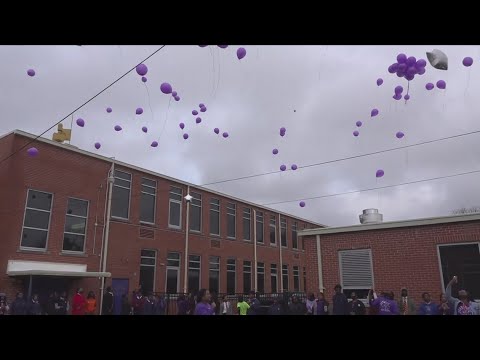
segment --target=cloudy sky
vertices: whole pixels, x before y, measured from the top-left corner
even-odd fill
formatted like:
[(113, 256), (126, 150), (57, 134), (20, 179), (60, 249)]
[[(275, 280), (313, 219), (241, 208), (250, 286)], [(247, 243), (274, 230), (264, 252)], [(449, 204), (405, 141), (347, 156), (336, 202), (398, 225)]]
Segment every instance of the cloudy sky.
[[(281, 164), (301, 166), (444, 137), (480, 129), (480, 46), (245, 46), (248, 55), (240, 62), (236, 57), (236, 47), (167, 46), (145, 63), (149, 67), (146, 86), (134, 71), (75, 114), (73, 119), (84, 118), (85, 128), (73, 127), (72, 145), (95, 152), (93, 145), (98, 140), (103, 146), (97, 153), (194, 183), (200, 184), (278, 170)], [(361, 209), (373, 207), (380, 209), (386, 221), (423, 217), (449, 215), (453, 209), (480, 205), (479, 174), (475, 174), (380, 190), (308, 200), (309, 198), (413, 181), (480, 169), (479, 134), (352, 160), (244, 180), (212, 185), (212, 189), (262, 204), (289, 201), (272, 207), (331, 226), (357, 224)], [(19, 129), (35, 134), (41, 133), (158, 48), (153, 46), (0, 46), (0, 134)], [(407, 89), (407, 81), (386, 72), (399, 52), (420, 58), (435, 47), (442, 50), (449, 56), (449, 71), (440, 71), (428, 66), (426, 73), (410, 82), (410, 102), (392, 100), (394, 86), (401, 85)], [(169, 82), (182, 98), (178, 103), (159, 91), (161, 82)], [(425, 91), (425, 83), (441, 80), (447, 81), (447, 90)], [(201, 102), (207, 106), (207, 113), (201, 113), (202, 123), (197, 125), (191, 113)], [(474, 57), (474, 65), (468, 69), (462, 66), (464, 56)], [(358, 139), (352, 136), (357, 120), (363, 121)], [(213, 133), (215, 126), (231, 135), (226, 139)], [(184, 121), (189, 138), (186, 142), (178, 125)], [(381, 115), (370, 119), (371, 108), (378, 108)], [(374, 173), (382, 168), (386, 175), (377, 181)], [(25, 74), (30, 67), (36, 70), (36, 77), (30, 78)], [(402, 141), (395, 138), (397, 130), (406, 133)], [(288, 130), (285, 138), (278, 135), (282, 125)], [(112, 128), (118, 123), (124, 130), (117, 134)], [(145, 109), (141, 116), (134, 115), (137, 107)], [(301, 209), (297, 202), (304, 198), (307, 206)], [(384, 78), (384, 84), (377, 88), (376, 79)], [(157, 148), (149, 147), (153, 140), (160, 141)], [(279, 148), (278, 156), (272, 156), (272, 148)], [(141, 126), (148, 126), (148, 135), (141, 131)], [(114, 110), (110, 115), (105, 112), (108, 106)]]

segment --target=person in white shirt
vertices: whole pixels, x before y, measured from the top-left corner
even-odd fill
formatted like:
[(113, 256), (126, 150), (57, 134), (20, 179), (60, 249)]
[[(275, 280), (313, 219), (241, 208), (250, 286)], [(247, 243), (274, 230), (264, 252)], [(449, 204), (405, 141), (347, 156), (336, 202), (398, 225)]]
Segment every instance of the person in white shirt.
[(228, 301), (227, 296), (224, 296), (222, 300), (222, 302), (220, 306), (220, 310), (219, 314), (222, 315), (233, 315), (233, 310), (230, 301)]

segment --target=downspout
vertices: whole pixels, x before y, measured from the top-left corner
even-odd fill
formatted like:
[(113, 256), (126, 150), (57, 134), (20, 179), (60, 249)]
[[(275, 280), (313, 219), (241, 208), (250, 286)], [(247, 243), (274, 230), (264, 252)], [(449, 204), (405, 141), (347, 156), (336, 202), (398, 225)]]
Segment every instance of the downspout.
[(254, 290), (256, 293), (257, 289), (258, 282), (257, 273), (257, 239), (256, 228), (257, 230), (256, 223), (256, 211), (254, 208), (253, 212), (254, 222), (254, 227), (253, 225), (254, 231)]
[(281, 216), (279, 213), (278, 218), (278, 229), (279, 229), (278, 233), (279, 235), (278, 239), (279, 251), (279, 257), (280, 267), (279, 271), (280, 279), (280, 293), (282, 293), (284, 292), (283, 285), (283, 264), (282, 253), (281, 234)]
[[(188, 262), (189, 240), (189, 217), (190, 201), (187, 201), (186, 210), (186, 220), (185, 241), (185, 245), (184, 266), (184, 280), (183, 293), (187, 295), (188, 287)], [(187, 189), (187, 197), (189, 194), (190, 190), (190, 186), (188, 186)]]
[(323, 280), (322, 261), (321, 250), (320, 239), (320, 235), (316, 235), (317, 255), (318, 276), (319, 282), (319, 291), (322, 292), (323, 292), (324, 288)]

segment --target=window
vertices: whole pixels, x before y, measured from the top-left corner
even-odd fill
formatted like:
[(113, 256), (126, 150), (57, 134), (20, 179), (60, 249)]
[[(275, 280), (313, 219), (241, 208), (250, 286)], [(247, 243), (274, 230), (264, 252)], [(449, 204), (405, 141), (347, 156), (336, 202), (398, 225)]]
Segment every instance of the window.
[(297, 230), (297, 226), (298, 226), (297, 222), (293, 222), (292, 227), (292, 248), (294, 249), (298, 249), (298, 243)]
[(169, 221), (168, 223), (170, 228), (180, 229), (181, 227), (182, 200), (183, 194), (182, 189), (177, 187), (172, 186), (170, 187), (169, 202)]
[[(304, 237), (301, 238), (302, 246), (302, 250), (305, 250), (305, 244)], [(306, 224), (303, 225), (303, 230), (304, 230), (308, 229), (308, 225)]]
[(265, 267), (264, 263), (260, 262), (258, 262), (257, 265), (257, 287), (256, 291), (261, 292), (259, 293), (264, 293), (265, 289)]
[(210, 202), (210, 234), (219, 236), (220, 234), (220, 200), (212, 198)]
[(287, 222), (286, 218), (281, 218), (281, 246), (286, 247), (287, 247)]
[(49, 229), (53, 194), (32, 190), (28, 190), (22, 233), (21, 247), (25, 248), (40, 249), (46, 249)]
[(297, 291), (297, 293), (300, 289), (300, 281), (299, 266), (293, 266), (293, 291)]
[(339, 251), (339, 260), (341, 284), (345, 294), (350, 297), (351, 292), (356, 292), (359, 299), (363, 299), (367, 298), (368, 292), (373, 286), (373, 276), (371, 250), (369, 249), (360, 249), (358, 250), (351, 250)]
[(258, 211), (256, 213), (256, 239), (257, 243), (259, 243), (263, 244), (264, 242), (264, 230), (263, 213)]
[(276, 245), (276, 217), (273, 215), (271, 215), (270, 218), (270, 223), (269, 227), (270, 233), (270, 244), (272, 245)]
[(189, 255), (188, 278), (188, 291), (196, 293), (200, 288), (200, 276), (201, 264), (201, 260), (200, 256), (194, 255)]
[(209, 290), (210, 292), (214, 292), (217, 294), (219, 293), (220, 267), (220, 257), (216, 256), (210, 256), (209, 261)]
[(143, 293), (149, 293), (155, 291), (155, 281), (156, 259), (157, 254), (155, 250), (141, 250), (140, 275), (140, 283)]
[(88, 201), (70, 198), (68, 200), (65, 223), (63, 246), (63, 251), (84, 252), (88, 211)]
[(233, 239), (235, 239), (236, 235), (236, 204), (231, 203), (227, 203), (227, 237)]
[(249, 208), (244, 208), (243, 211), (243, 239), (249, 241), (251, 240), (251, 209)]
[(114, 217), (128, 220), (129, 216), (130, 195), (131, 185), (131, 174), (122, 171), (116, 170), (114, 172), (114, 178), (115, 180), (112, 193), (112, 205), (111, 213), (112, 217)]
[(289, 286), (288, 269), (288, 265), (282, 265), (282, 275), (283, 287), (283, 291), (287, 291), (289, 290)]
[(196, 193), (191, 193), (192, 198), (190, 206), (190, 230), (192, 231), (201, 232), (201, 222), (202, 218), (201, 214), (202, 208), (202, 199), (200, 194)]
[(277, 270), (277, 265), (275, 264), (271, 264), (271, 270), (270, 268), (271, 278), (271, 293), (277, 293), (278, 289)]
[(142, 177), (141, 187), (140, 208), (140, 221), (143, 222), (153, 224), (155, 223), (155, 214), (156, 192), (156, 181), (150, 180)]
[(458, 284), (454, 284), (452, 290), (452, 295), (456, 297), (459, 289), (467, 289), (468, 291), (474, 299), (480, 299), (480, 248), (478, 243), (470, 243), (472, 244), (439, 245), (439, 253), (443, 279), (444, 286), (446, 286), (455, 275), (458, 279)]
[(248, 292), (252, 290), (251, 281), (251, 262), (249, 261), (244, 261), (243, 264), (243, 291), (245, 294), (250, 293)]
[(306, 292), (307, 286), (306, 268), (307, 267), (303, 267), (303, 291)]
[(228, 259), (227, 262), (227, 294), (230, 295), (234, 295), (236, 292), (236, 260), (234, 259)]
[(179, 292), (179, 285), (180, 263), (180, 254), (176, 252), (169, 252), (167, 255), (167, 261), (166, 284), (166, 293), (173, 293), (175, 294)]

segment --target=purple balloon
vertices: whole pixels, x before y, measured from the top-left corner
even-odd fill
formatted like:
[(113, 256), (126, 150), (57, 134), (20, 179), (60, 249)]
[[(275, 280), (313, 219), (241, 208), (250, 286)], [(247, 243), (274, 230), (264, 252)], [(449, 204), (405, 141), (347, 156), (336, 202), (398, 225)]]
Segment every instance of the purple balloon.
[(224, 49), (228, 47), (228, 45), (217, 45), (218, 47)]
[(469, 67), (473, 64), (473, 59), (470, 57), (465, 57), (462, 62), (464, 66)]
[(237, 57), (239, 60), (243, 59), (246, 55), (246, 49), (242, 47), (241, 47), (237, 49)]
[(359, 132), (358, 131), (354, 131), (353, 134), (356, 138), (357, 137), (359, 136)]
[(425, 87), (427, 90), (432, 90), (434, 88), (434, 84), (432, 83), (427, 83)]
[(143, 114), (143, 109), (141, 108), (137, 108), (136, 110), (136, 114), (139, 115)]
[(371, 117), (374, 117), (378, 115), (379, 113), (378, 109), (372, 109), (371, 112)]
[(396, 136), (398, 139), (402, 139), (404, 137), (404, 133), (402, 132), (398, 132), (397, 131)]
[(198, 111), (197, 110), (193, 110), (192, 113), (192, 115), (196, 116), (197, 114), (198, 116)]
[(376, 82), (377, 84), (377, 86), (381, 86), (383, 83), (383, 79), (382, 78), (378, 78)]
[(396, 71), (393, 67), (393, 65), (390, 65), (388, 68), (388, 72), (392, 74), (396, 72)]
[(414, 79), (415, 75), (411, 74), (413, 75), (406, 75), (405, 78), (406, 80), (410, 81)]
[(356, 124), (357, 127), (361, 127), (362, 126), (362, 122), (361, 121), (357, 121)]
[(401, 71), (397, 71), (396, 73), (397, 77), (401, 78), (405, 76), (405, 73)]
[(144, 83), (147, 82), (147, 78), (143, 76), (141, 79), (143, 83), (144, 81)]
[(301, 201), (299, 204), (301, 208), (302, 206), (302, 208), (306, 206), (304, 205), (306, 205), (304, 201)]
[(80, 118), (76, 120), (76, 124), (80, 127), (84, 127), (85, 125), (85, 121), (82, 119)]
[(168, 83), (162, 83), (160, 87), (161, 92), (165, 94), (169, 94), (172, 93), (172, 86)]
[(31, 69), (29, 69), (28, 71), (27, 69), (27, 74), (31, 77), (35, 76), (35, 70)]
[(285, 171), (286, 169), (286, 165), (281, 165), (280, 168), (281, 171)]
[(278, 149), (274, 148), (276, 149), (273, 149), (272, 153), (275, 155), (278, 154)]
[(116, 132), (117, 130), (117, 132), (122, 130), (122, 127), (118, 125), (117, 124), (114, 128)]
[(147, 74), (148, 70), (147, 66), (144, 64), (140, 64), (136, 66), (136, 71), (138, 75), (143, 76)]
[(403, 91), (403, 87), (399, 85), (400, 86), (396, 86), (394, 90), (395, 94), (401, 94)]
[(404, 98), (407, 102), (410, 98), (410, 95), (408, 94), (407, 93), (404, 97)]
[(426, 71), (427, 70), (423, 67), (419, 69), (418, 68), (417, 74), (419, 75), (423, 75)]
[(189, 136), (186, 132), (184, 135), (183, 133), (183, 137), (186, 141), (189, 137)]
[(202, 103), (200, 103), (199, 106), (199, 108), (202, 108), (206, 106)]
[(286, 132), (286, 128), (285, 127), (281, 127), (280, 130), (280, 132), (284, 132), (285, 133)]
[(380, 169), (378, 171), (377, 169), (376, 176), (378, 178), (380, 178), (384, 176), (384, 171)]
[(197, 124), (201, 123), (202, 119), (199, 117), (196, 118), (196, 122)]
[(157, 147), (158, 146), (158, 142), (157, 141), (153, 141), (151, 144), (151, 147)]
[(446, 82), (443, 80), (438, 80), (436, 84), (437, 88), (442, 89), (446, 89)]
[(409, 66), (413, 66), (415, 65), (417, 60), (416, 59), (416, 58), (412, 56), (408, 58), (406, 62), (407, 65)]
[(209, 45), (197, 45), (200, 47), (207, 47)]
[(180, 101), (180, 97), (178, 95), (174, 97), (175, 101)]
[(36, 157), (39, 153), (38, 149), (34, 147), (30, 148), (27, 151), (28, 156), (32, 157)]
[(397, 62), (400, 64), (402, 64), (406, 62), (407, 60), (407, 56), (405, 54), (401, 53), (397, 55)]
[(296, 164), (292, 164), (291, 166), (291, 170), (295, 170), (294, 171), (298, 169), (298, 168)]
[(201, 107), (200, 110), (202, 112), (206, 112), (207, 110), (208, 109), (204, 106), (205, 107)]
[(228, 138), (229, 134), (226, 132), (225, 132), (221, 135), (225, 138)]
[(101, 148), (101, 144), (98, 142), (97, 141), (94, 145), (94, 146), (97, 150)]
[(285, 136), (285, 132), (280, 132), (280, 136), (283, 137)]
[(146, 133), (148, 132), (148, 128), (145, 126), (143, 126), (142, 129), (143, 132)]
[(220, 131), (219, 128), (214, 128), (214, 132), (215, 134), (219, 134)]
[(108, 107), (106, 110), (107, 113), (111, 113), (112, 112), (112, 108)]
[(393, 94), (393, 99), (397, 100), (397, 101), (402, 99), (402, 95), (400, 94), (395, 94), (394, 96)]
[(183, 122), (179, 124), (179, 127), (183, 130), (185, 126), (185, 125)]
[(417, 69), (425, 68), (427, 63), (426, 60), (422, 59), (418, 59), (420, 60), (417, 60), (416, 65), (415, 65)]
[(407, 64), (403, 63), (401, 64), (399, 64), (397, 69), (397, 73), (398, 71), (402, 72), (406, 72), (408, 68)]
[(406, 74), (409, 75), (415, 75), (417, 72), (417, 70), (415, 66), (411, 66), (407, 69)]
[(171, 95), (173, 96), (171, 97), (176, 97), (178, 95), (176, 91), (172, 91)]

